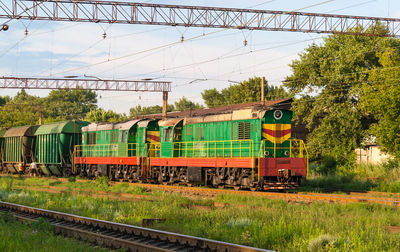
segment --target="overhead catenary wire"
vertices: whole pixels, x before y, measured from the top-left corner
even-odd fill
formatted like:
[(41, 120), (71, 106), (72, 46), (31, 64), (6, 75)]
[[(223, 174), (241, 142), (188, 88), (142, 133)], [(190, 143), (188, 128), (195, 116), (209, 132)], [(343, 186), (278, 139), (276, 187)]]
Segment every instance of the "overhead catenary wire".
[[(159, 46), (149, 49), (144, 50), (134, 53), (129, 54), (122, 56), (117, 57), (109, 60), (96, 62), (97, 63), (88, 64), (84, 66), (71, 69), (56, 73), (57, 74), (63, 74), (69, 72), (80, 70), (80, 69), (99, 65), (107, 63), (112, 61), (119, 60), (133, 56), (139, 54), (153, 50), (166, 47), (178, 44), (183, 42), (179, 41), (175, 42), (164, 45)], [(230, 30), (230, 28), (220, 30), (192, 37), (188, 39), (183, 40), (188, 41), (193, 40), (197, 38), (210, 35), (228, 30)], [(292, 11), (298, 11), (317, 6), (332, 2), (336, 0), (326, 0), (321, 2), (308, 6), (294, 10)], [(276, 14), (275, 16), (283, 15), (284, 13), (282, 14)], [(287, 11), (289, 12), (284, 12), (286, 13), (293, 12), (291, 11)]]

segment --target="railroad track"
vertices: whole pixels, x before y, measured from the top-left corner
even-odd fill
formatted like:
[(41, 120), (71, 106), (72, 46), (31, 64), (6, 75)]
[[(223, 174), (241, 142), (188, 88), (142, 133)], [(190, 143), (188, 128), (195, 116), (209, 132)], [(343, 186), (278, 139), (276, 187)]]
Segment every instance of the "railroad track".
[(248, 252), (257, 251), (269, 251), (261, 249), (223, 242), (185, 235), (129, 225), (95, 219), (69, 214), (31, 207), (0, 201), (0, 212), (11, 212), (17, 220), (24, 222), (32, 222), (41, 217), (45, 219), (53, 226), (56, 233), (84, 240), (111, 248), (121, 248), (130, 251), (219, 251), (223, 252), (238, 251)]

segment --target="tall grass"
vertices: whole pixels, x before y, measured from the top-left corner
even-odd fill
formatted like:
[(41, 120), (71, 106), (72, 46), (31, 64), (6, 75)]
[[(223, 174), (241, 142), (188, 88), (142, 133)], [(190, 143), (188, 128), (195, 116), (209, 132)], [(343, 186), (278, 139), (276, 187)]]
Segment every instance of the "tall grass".
[(326, 189), (346, 190), (367, 191), (371, 190), (375, 191), (392, 192), (400, 192), (400, 162), (396, 160), (390, 160), (385, 163), (379, 165), (357, 164), (358, 165), (351, 164), (347, 164), (340, 166), (336, 166), (332, 163), (322, 163), (318, 165), (314, 163), (310, 165), (310, 170), (307, 184), (302, 186), (301, 190), (310, 191), (318, 191)]
[(0, 251), (58, 251), (80, 251), (84, 252), (97, 251), (108, 251), (101, 248), (95, 248), (83, 242), (54, 235), (51, 227), (45, 220), (41, 219), (35, 222), (30, 226), (17, 222), (12, 216), (11, 214), (0, 214)]
[[(109, 186), (109, 191), (128, 191), (133, 194), (145, 194), (151, 196), (151, 200), (116, 201), (102, 198), (95, 198), (83, 195), (61, 194), (53, 194), (23, 190), (6, 190), (6, 185), (0, 177), (0, 199), (7, 201), (96, 218), (137, 225), (141, 225), (143, 219), (154, 218), (167, 220), (165, 222), (155, 223), (153, 228), (263, 248), (281, 251), (400, 251), (400, 234), (391, 234), (384, 226), (400, 226), (400, 220), (397, 207), (361, 203), (343, 204), (316, 202), (310, 204), (302, 203), (290, 203), (280, 200), (271, 200), (264, 197), (232, 195), (219, 195), (212, 199), (207, 199), (192, 197), (188, 198), (178, 194), (161, 191), (148, 192), (140, 187), (133, 189), (127, 184), (120, 184), (114, 187)], [(86, 183), (72, 182), (78, 187)], [(220, 207), (215, 207), (216, 203), (225, 203)], [(23, 183), (31, 183), (27, 178)], [(96, 186), (97, 183), (90, 183)]]

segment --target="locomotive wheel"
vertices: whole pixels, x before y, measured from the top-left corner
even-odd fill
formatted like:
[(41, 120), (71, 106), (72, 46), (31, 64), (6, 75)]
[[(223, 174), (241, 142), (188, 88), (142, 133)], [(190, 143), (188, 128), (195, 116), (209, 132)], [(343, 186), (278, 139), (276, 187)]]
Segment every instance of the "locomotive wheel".
[(235, 191), (241, 190), (239, 189), (242, 187), (239, 186), (235, 186), (233, 187)]

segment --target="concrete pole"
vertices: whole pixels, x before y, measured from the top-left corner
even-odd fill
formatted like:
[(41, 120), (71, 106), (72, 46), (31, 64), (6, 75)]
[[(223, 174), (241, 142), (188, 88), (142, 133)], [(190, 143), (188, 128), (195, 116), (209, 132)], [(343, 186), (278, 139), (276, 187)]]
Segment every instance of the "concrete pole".
[(263, 106), (265, 104), (264, 97), (264, 89), (265, 77), (262, 77), (261, 82), (261, 100)]
[(162, 115), (162, 119), (165, 120), (167, 116), (167, 107), (168, 93), (167, 91), (163, 91), (163, 100)]

